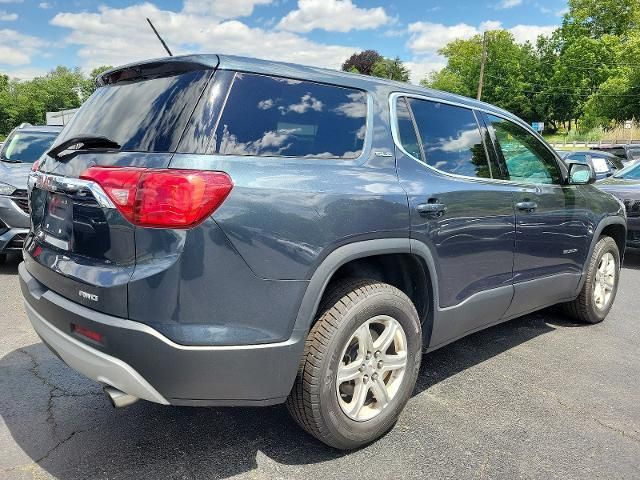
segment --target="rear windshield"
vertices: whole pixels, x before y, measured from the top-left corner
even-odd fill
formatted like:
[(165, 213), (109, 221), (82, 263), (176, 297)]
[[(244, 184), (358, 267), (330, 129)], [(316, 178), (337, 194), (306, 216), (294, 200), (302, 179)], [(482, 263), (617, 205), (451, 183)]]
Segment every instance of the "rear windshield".
[(0, 159), (4, 161), (26, 163), (32, 163), (39, 159), (52, 144), (58, 134), (57, 132), (16, 132), (7, 139), (0, 154)]
[(177, 75), (167, 76), (140, 81), (119, 83), (98, 88), (76, 114), (59, 138), (57, 144), (74, 137), (85, 136), (104, 136), (120, 145), (120, 151), (149, 152), (174, 152), (187, 121), (212, 72), (207, 70), (197, 70)]

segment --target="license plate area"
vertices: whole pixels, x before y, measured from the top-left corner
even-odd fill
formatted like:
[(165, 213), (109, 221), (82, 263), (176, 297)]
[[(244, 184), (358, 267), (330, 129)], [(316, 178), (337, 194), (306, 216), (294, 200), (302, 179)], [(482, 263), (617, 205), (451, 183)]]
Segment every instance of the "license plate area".
[(48, 196), (45, 208), (45, 213), (38, 236), (40, 240), (50, 244), (57, 248), (69, 251), (70, 249), (73, 236), (73, 202), (65, 195), (50, 193)]

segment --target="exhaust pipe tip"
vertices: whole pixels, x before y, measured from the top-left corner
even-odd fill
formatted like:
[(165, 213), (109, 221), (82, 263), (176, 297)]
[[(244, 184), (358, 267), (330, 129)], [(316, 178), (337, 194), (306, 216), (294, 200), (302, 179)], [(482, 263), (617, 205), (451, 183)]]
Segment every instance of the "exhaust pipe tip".
[(105, 386), (103, 389), (110, 402), (114, 408), (123, 408), (131, 405), (137, 402), (139, 398), (121, 391), (113, 387), (109, 386)]

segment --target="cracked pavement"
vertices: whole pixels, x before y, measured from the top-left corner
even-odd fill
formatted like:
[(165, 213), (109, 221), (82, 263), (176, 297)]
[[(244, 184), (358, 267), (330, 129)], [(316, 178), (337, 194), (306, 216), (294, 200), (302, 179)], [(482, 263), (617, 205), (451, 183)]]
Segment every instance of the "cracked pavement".
[(283, 407), (227, 409), (165, 407), (142, 401), (125, 409), (115, 411), (104, 397), (99, 386), (69, 369), (40, 343), (23, 312), (15, 259), (0, 269), (0, 479), (81, 479), (302, 478), (342, 478), (356, 466), (359, 477), (394, 478), (640, 478), (640, 251), (628, 253), (616, 302), (606, 322), (593, 326), (577, 325), (555, 310), (547, 310), (485, 330), (425, 356), (416, 391), (395, 428), (380, 441), (349, 455), (329, 449), (296, 428)]

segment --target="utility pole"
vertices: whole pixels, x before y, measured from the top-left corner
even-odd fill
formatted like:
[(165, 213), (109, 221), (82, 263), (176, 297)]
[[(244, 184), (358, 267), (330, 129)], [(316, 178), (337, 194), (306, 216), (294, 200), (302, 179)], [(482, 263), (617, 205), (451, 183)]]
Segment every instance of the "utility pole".
[(481, 60), (480, 72), (478, 88), (477, 95), (477, 100), (481, 100), (484, 80), (484, 74), (485, 66), (487, 58), (487, 53), (488, 33), (486, 30), (483, 35), (482, 59)]
[(145, 18), (153, 31), (157, 37), (168, 54), (169, 56), (173, 56), (172, 53), (152, 23), (149, 18)]

